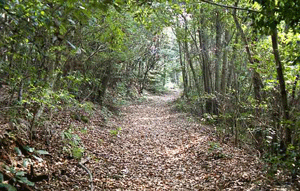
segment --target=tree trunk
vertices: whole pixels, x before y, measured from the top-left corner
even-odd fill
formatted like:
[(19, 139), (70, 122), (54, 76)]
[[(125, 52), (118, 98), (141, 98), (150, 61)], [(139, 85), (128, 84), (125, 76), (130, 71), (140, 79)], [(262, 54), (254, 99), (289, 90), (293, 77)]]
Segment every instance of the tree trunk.
[(205, 92), (209, 94), (212, 92), (211, 87), (212, 89), (211, 82), (211, 78), (209, 64), (210, 63), (209, 58), (208, 52), (206, 44), (207, 43), (204, 36), (201, 35), (204, 35), (202, 30), (202, 33), (199, 29), (199, 36), (200, 46), (202, 50), (202, 69), (203, 76), (204, 88)]
[[(207, 48), (207, 42), (205, 34), (206, 33), (202, 30), (204, 29), (199, 29), (198, 32), (199, 39), (202, 56), (202, 68), (204, 87), (205, 92), (209, 94), (212, 93), (211, 87), (212, 88), (211, 78), (211, 74), (209, 66), (210, 63), (209, 56)], [(202, 20), (201, 24), (203, 22)]]
[(238, 34), (236, 34), (235, 38), (235, 42), (233, 46), (232, 54), (232, 58), (230, 62), (229, 71), (227, 81), (227, 86), (228, 88), (232, 87), (236, 87), (233, 85), (232, 86), (232, 82), (235, 82), (231, 80), (234, 79), (235, 67), (236, 60), (237, 48), (238, 38)]
[[(210, 70), (210, 61), (207, 46), (207, 39), (203, 28), (204, 28), (204, 20), (203, 16), (200, 20), (200, 27), (201, 27), (198, 31), (199, 40), (201, 49), (203, 62), (202, 67), (203, 78), (204, 84), (205, 93), (210, 94), (212, 93), (212, 78)], [(206, 110), (205, 112), (218, 114), (217, 113), (217, 105), (216, 101), (210, 98), (206, 100), (206, 104), (205, 108)], [(200, 13), (201, 15), (203, 11), (203, 10), (201, 8)]]
[(188, 98), (188, 85), (187, 76), (185, 63), (183, 61), (182, 57), (182, 53), (181, 42), (178, 41), (179, 49), (179, 56), (181, 68), (183, 79), (183, 85), (184, 89), (183, 96), (186, 96), (184, 97)]
[(228, 51), (228, 46), (230, 39), (229, 31), (227, 30), (225, 30), (225, 46), (223, 56), (222, 74), (221, 77), (221, 84), (220, 89), (221, 87), (221, 93), (224, 95), (226, 92), (226, 77), (227, 71)]
[(221, 27), (220, 15), (219, 11), (216, 11), (216, 47), (215, 54), (216, 58), (215, 67), (215, 91), (218, 92), (220, 91), (220, 78), (219, 74), (221, 58), (221, 38), (222, 34)]
[(148, 60), (146, 64), (146, 70), (143, 75), (142, 80), (140, 83), (140, 90), (139, 90), (140, 92), (138, 93), (142, 94), (142, 93), (145, 88), (149, 72), (150, 72), (150, 70), (154, 68), (156, 62), (155, 57), (155, 55), (152, 55)]
[[(199, 96), (201, 92), (199, 83), (197, 74), (196, 73), (190, 56), (188, 44), (187, 39), (185, 39), (184, 42), (184, 46), (186, 57), (186, 59), (190, 67), (193, 77), (193, 78), (196, 88), (198, 94)], [(183, 17), (185, 21), (185, 38), (187, 38), (187, 34), (188, 30), (187, 25), (187, 21), (185, 17)]]
[[(284, 114), (284, 118), (285, 120), (289, 120), (289, 108), (287, 98), (287, 94), (285, 85), (285, 81), (283, 73), (284, 73), (284, 68), (281, 62), (279, 53), (278, 48), (278, 36), (277, 29), (276, 27), (272, 29), (272, 33), (271, 37), (272, 41), (273, 52), (276, 64), (277, 72), (277, 77), (279, 82), (280, 88), (281, 97), (282, 107)], [(290, 144), (292, 140), (292, 132), (289, 126), (287, 124), (285, 127), (285, 144), (287, 147), (289, 143)]]
[(106, 69), (105, 69), (103, 78), (102, 78), (100, 90), (99, 88), (98, 92), (98, 96), (99, 104), (102, 105), (103, 105), (103, 103), (106, 92), (108, 85), (111, 75), (112, 64), (108, 63), (107, 64)]
[[(254, 96), (257, 101), (257, 105), (259, 105), (261, 101), (260, 89), (261, 89), (262, 84), (260, 74), (254, 69), (252, 69), (252, 78), (254, 89)], [(244, 40), (245, 47), (248, 57), (249, 62), (252, 64), (254, 64), (254, 63), (249, 46), (247, 40), (247, 39), (241, 26), (237, 18), (236, 13), (236, 9), (234, 9), (233, 12), (233, 16), (236, 26), (238, 30), (241, 35), (243, 42)], [(237, 3), (234, 5), (237, 6)]]

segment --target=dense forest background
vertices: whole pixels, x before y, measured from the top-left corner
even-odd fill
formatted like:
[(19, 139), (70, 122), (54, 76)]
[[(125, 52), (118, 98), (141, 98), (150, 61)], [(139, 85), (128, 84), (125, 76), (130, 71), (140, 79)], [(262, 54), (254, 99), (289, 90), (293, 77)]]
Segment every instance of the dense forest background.
[[(4, 145), (5, 136), (20, 135), (33, 147), (36, 140), (49, 142), (48, 138), (54, 127), (53, 122), (62, 111), (71, 111), (71, 116), (75, 119), (87, 122), (95, 107), (100, 107), (102, 112), (107, 114), (116, 107), (141, 96), (145, 90), (155, 93), (162, 93), (169, 88), (182, 88), (182, 97), (175, 102), (178, 109), (196, 115), (204, 123), (213, 125), (220, 140), (224, 142), (231, 142), (237, 147), (253, 150), (267, 163), (270, 176), (276, 175), (279, 169), (289, 176), (291, 181), (299, 179), (300, 168), (300, 96), (299, 92), (300, 32), (300, 2), (291, 0), (246, 0), (214, 0), (157, 1), (107, 0), (102, 1), (84, 0), (54, 0), (50, 1), (34, 0), (0, 0), (0, 121), (2, 134), (5, 129), (10, 131), (0, 136), (0, 143)], [(72, 155), (80, 158), (81, 149), (77, 148)], [(5, 171), (1, 169), (0, 184), (3, 178)], [(27, 179), (20, 183), (31, 185)], [(1, 158), (0, 164), (7, 164)], [(39, 150), (43, 154), (47, 151)]]

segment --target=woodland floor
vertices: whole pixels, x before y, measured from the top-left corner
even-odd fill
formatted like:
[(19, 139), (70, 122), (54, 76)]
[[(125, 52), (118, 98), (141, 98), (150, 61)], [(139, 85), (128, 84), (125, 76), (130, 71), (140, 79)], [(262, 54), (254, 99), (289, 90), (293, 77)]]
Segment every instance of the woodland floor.
[[(86, 131), (78, 131), (79, 134), (88, 154), (82, 157), (90, 159), (84, 164), (92, 174), (93, 190), (99, 190), (274, 190), (267, 186), (262, 164), (258, 158), (241, 149), (236, 148), (229, 144), (220, 143), (214, 133), (213, 128), (198, 123), (187, 114), (176, 111), (173, 103), (179, 96), (179, 92), (173, 91), (160, 96), (148, 95), (144, 102), (121, 106), (119, 116), (111, 117), (104, 126), (99, 119), (100, 115), (95, 114), (93, 118), (87, 125), (71, 123), (75, 126), (85, 126)], [(50, 180), (36, 183), (36, 190), (91, 190), (90, 177), (86, 170), (74, 159), (52, 154), (46, 158), (47, 163), (40, 171), (50, 174)], [(59, 153), (60, 141), (54, 141), (61, 139), (59, 133), (51, 139), (51, 144), (45, 149), (52, 153)], [(111, 131), (119, 127), (123, 128), (117, 135), (113, 135)]]
[[(161, 96), (148, 95), (145, 102), (123, 106), (121, 109), (121, 117), (112, 118), (107, 122), (108, 127), (95, 127), (86, 134), (81, 136), (88, 151), (94, 155), (96, 160), (90, 160), (86, 165), (90, 170), (93, 175), (93, 184), (95, 190), (227, 190), (244, 190), (253, 188), (253, 189), (263, 185), (257, 185), (263, 178), (261, 171), (261, 164), (257, 158), (249, 155), (242, 150), (236, 149), (229, 145), (223, 144), (218, 145), (217, 141), (212, 134), (213, 131), (209, 127), (201, 125), (195, 122), (184, 113), (177, 112), (172, 106), (172, 102), (180, 95), (175, 91)], [(89, 190), (88, 174), (81, 168), (68, 168), (62, 178), (76, 190), (75, 188)], [(112, 136), (109, 131), (119, 127), (123, 128), (117, 136)], [(78, 176), (85, 173), (85, 176)]]

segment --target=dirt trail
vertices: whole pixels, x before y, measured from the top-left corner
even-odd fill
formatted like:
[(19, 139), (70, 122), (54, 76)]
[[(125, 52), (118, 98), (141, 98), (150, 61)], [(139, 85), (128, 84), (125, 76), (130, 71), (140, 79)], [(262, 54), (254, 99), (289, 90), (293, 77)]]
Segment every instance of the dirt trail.
[(161, 96), (148, 96), (147, 101), (141, 104), (135, 104), (122, 107), (123, 116), (119, 119), (110, 121), (110, 126), (123, 128), (118, 136), (112, 136), (108, 139), (103, 139), (101, 145), (98, 140), (98, 145), (93, 152), (99, 161), (91, 163), (87, 166), (92, 170), (94, 177), (95, 190), (227, 190), (242, 190), (253, 187), (252, 183), (259, 180), (259, 170), (260, 166), (256, 158), (248, 155), (241, 151), (225, 145), (219, 145), (210, 133), (209, 128), (195, 123), (184, 114), (173, 111), (170, 102), (178, 97), (178, 92), (174, 92)]
[[(85, 148), (85, 154), (84, 159), (89, 158), (88, 162), (84, 164), (89, 170), (92, 175), (94, 191), (107, 190), (213, 190), (263, 190), (264, 177), (261, 172), (261, 165), (256, 157), (250, 155), (243, 151), (226, 144), (218, 143), (211, 128), (197, 123), (186, 114), (175, 111), (173, 101), (178, 98), (180, 92), (174, 91), (161, 96), (147, 95), (147, 100), (141, 103), (126, 105), (121, 108), (121, 116), (111, 117), (104, 127), (101, 119), (101, 112), (97, 112), (86, 128), (88, 131), (78, 131)], [(90, 177), (85, 169), (81, 167), (75, 159), (65, 159), (59, 156), (53, 157), (51, 165), (53, 176), (47, 184), (39, 183), (40, 190), (84, 190), (90, 190)], [(123, 129), (116, 135), (111, 131), (120, 127)], [(76, 125), (80, 128), (80, 124)], [(55, 150), (55, 147), (50, 150)]]

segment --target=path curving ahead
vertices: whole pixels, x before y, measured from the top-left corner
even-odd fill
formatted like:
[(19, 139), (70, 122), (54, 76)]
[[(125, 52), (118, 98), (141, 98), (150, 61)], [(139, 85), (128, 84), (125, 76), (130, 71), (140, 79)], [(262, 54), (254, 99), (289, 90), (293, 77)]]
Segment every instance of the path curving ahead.
[(260, 165), (257, 159), (240, 150), (234, 148), (225, 144), (219, 144), (210, 133), (209, 127), (198, 124), (185, 114), (174, 111), (172, 103), (179, 95), (177, 90), (161, 96), (148, 96), (146, 101), (140, 104), (134, 104), (122, 107), (122, 117), (109, 121), (110, 126), (123, 128), (118, 136), (108, 135), (102, 139), (95, 142), (93, 136), (98, 136), (96, 130), (84, 144), (95, 145), (94, 150), (91, 150), (96, 160), (86, 165), (92, 171), (95, 190), (245, 190), (256, 187), (254, 186), (260, 182)]

